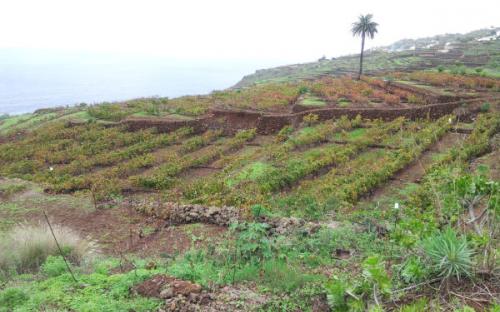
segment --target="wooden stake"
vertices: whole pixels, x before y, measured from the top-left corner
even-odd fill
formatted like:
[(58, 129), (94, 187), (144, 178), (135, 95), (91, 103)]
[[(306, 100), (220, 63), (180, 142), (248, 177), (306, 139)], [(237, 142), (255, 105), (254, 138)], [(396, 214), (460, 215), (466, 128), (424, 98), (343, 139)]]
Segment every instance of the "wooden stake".
[(71, 275), (73, 280), (76, 282), (74, 283), (78, 283), (78, 282), (73, 273), (66, 259), (54, 233), (53, 229), (50, 223), (49, 219), (45, 210), (43, 210), (43, 213), (46, 221), (48, 225), (54, 239), (58, 249), (65, 263), (67, 268)]

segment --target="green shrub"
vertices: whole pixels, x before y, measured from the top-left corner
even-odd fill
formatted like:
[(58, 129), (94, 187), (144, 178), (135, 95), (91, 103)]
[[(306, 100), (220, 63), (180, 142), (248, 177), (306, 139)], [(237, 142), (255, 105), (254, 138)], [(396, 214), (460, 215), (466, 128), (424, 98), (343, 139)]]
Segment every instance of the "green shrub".
[(366, 258), (362, 265), (363, 267), (363, 275), (366, 281), (372, 288), (374, 284), (382, 294), (390, 294), (391, 290), (391, 281), (385, 269), (385, 264), (382, 259), (380, 255), (376, 255)]
[(426, 298), (421, 298), (410, 304), (404, 306), (399, 310), (402, 312), (425, 312), (430, 310), (428, 306), (428, 303)]
[(351, 130), (353, 127), (352, 122), (347, 116), (343, 115), (341, 118), (336, 121), (337, 126), (341, 129), (344, 130)]
[(301, 86), (299, 89), (299, 94), (305, 94), (309, 92), (310, 92), (309, 88), (308, 88), (305, 86)]
[(257, 205), (253, 205), (251, 208), (252, 217), (255, 219), (257, 219), (261, 217), (271, 216), (271, 212), (268, 210), (263, 206), (259, 204), (255, 204)]
[(361, 115), (358, 114), (355, 118), (356, 119), (351, 120), (351, 125), (353, 128), (357, 128), (361, 127), (363, 123), (363, 119), (362, 119)]
[(236, 243), (236, 247), (240, 261), (256, 262), (272, 258), (272, 240), (269, 236), (268, 231), (268, 225), (264, 223), (251, 223), (233, 224), (230, 229), (235, 233), (237, 238)]
[(469, 247), (468, 243), (465, 237), (458, 237), (456, 232), (451, 228), (449, 227), (441, 232), (437, 232), (422, 242), (422, 246), (425, 253), (431, 262), (433, 271), (440, 276), (446, 279), (453, 276), (459, 279), (465, 277), (470, 277), (472, 274), (472, 268), (473, 264), (472, 259), (473, 252)]
[[(50, 255), (54, 256), (59, 254), (57, 246), (48, 227), (42, 223), (37, 225), (20, 225), (13, 228), (0, 242), (0, 250), (9, 250), (9, 254), (4, 252), (0, 253), (0, 271), (6, 274), (14, 270), (18, 273), (33, 272), (37, 270), (45, 261)], [(53, 225), (54, 233), (65, 255), (72, 262), (78, 264), (83, 261), (91, 260), (96, 254), (96, 245), (92, 242), (82, 238), (70, 229), (59, 225)]]
[(310, 126), (315, 124), (318, 123), (319, 119), (319, 116), (315, 114), (310, 113), (310, 114), (304, 116), (303, 118), (303, 122), (306, 126)]
[(482, 104), (480, 108), (480, 111), (484, 113), (489, 111), (491, 106), (490, 103), (486, 102)]
[(279, 132), (276, 137), (276, 141), (277, 143), (281, 142), (285, 142), (293, 132), (294, 130), (295, 129), (291, 126), (284, 126)]
[(16, 193), (23, 191), (27, 188), (27, 185), (25, 184), (16, 184), (18, 183), (14, 184), (0, 185), (0, 196), (8, 197)]
[(177, 258), (173, 264), (168, 269), (168, 273), (173, 275), (181, 279), (188, 280), (198, 283), (203, 286), (207, 286), (214, 283), (220, 283), (223, 276), (221, 276), (221, 271), (218, 271), (213, 260), (209, 258), (205, 251), (191, 249), (181, 256)]
[(67, 272), (67, 268), (63, 258), (60, 256), (53, 256), (49, 255), (41, 267), (41, 272), (50, 277), (54, 277), (58, 276)]
[(315, 279), (315, 277), (311, 275), (302, 273), (298, 269), (287, 263), (283, 261), (277, 260), (271, 260), (265, 262), (262, 269), (263, 277), (264, 282), (272, 289), (279, 292), (290, 292), (295, 290), (307, 283)]
[(250, 140), (254, 138), (256, 134), (256, 129), (249, 129), (245, 130), (241, 130), (234, 136), (234, 140), (237, 141), (246, 141)]
[(129, 114), (131, 114), (123, 105), (117, 104), (104, 103), (99, 105), (94, 105), (87, 108), (87, 111), (89, 115), (95, 118), (100, 119), (112, 121), (119, 121)]
[(439, 73), (440, 72), (442, 72), (446, 69), (445, 68), (443, 65), (439, 65), (437, 69)]
[(29, 298), (28, 297), (26, 293), (20, 289), (16, 288), (8, 288), (0, 292), (0, 312), (6, 312), (11, 311), (17, 306), (22, 305), (24, 301), (25, 301)]
[(17, 290), (10, 288), (0, 291), (0, 312), (20, 311), (135, 311), (140, 312), (157, 311), (161, 302), (157, 299), (131, 295), (130, 291), (131, 287), (158, 273), (164, 273), (164, 270), (148, 270), (139, 268), (126, 273), (112, 275), (97, 273), (83, 274), (75, 272), (77, 280), (85, 287), (77, 286), (71, 278), (66, 274), (53, 277), (46, 276), (42, 279), (30, 279), (30, 284), (22, 283)]
[(407, 283), (414, 283), (422, 281), (426, 278), (429, 272), (426, 267), (422, 260), (418, 257), (413, 256), (406, 260), (402, 267), (401, 274), (402, 279)]
[(352, 285), (346, 281), (339, 279), (334, 279), (325, 284), (326, 293), (329, 306), (331, 307), (333, 311), (365, 311), (365, 305), (361, 298), (355, 294), (357, 287)]

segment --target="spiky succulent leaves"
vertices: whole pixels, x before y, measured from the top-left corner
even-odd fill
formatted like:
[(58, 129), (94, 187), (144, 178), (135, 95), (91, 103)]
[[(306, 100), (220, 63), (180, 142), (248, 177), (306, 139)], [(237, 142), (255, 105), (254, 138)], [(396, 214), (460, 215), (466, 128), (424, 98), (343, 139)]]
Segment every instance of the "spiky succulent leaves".
[(433, 271), (442, 277), (446, 279), (453, 276), (458, 279), (471, 276), (473, 263), (472, 259), (473, 253), (465, 237), (459, 237), (455, 231), (449, 227), (441, 232), (437, 232), (422, 242), (422, 246), (425, 253), (430, 260), (432, 264)]

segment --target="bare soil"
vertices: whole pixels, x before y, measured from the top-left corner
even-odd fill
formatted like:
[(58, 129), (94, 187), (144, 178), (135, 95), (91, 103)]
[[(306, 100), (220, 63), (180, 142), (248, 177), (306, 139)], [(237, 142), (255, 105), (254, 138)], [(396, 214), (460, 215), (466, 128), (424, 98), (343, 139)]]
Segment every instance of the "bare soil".
[[(0, 229), (6, 229), (15, 224), (27, 222), (31, 223), (44, 222), (43, 211), (47, 213), (52, 223), (64, 225), (74, 230), (84, 237), (88, 237), (97, 242), (102, 252), (109, 255), (137, 254), (143, 256), (156, 256), (169, 257), (184, 252), (193, 247), (199, 247), (223, 236), (227, 229), (213, 225), (190, 224), (175, 226), (168, 226), (164, 221), (143, 215), (131, 207), (119, 202), (113, 203), (109, 206), (95, 210), (88, 195), (75, 195), (47, 194), (33, 183), (26, 182), (27, 188), (2, 200), (0, 207), (0, 219), (2, 223)], [(1, 179), (0, 184), (9, 184), (19, 183), (18, 179)]]
[(394, 175), (389, 182), (374, 190), (371, 194), (366, 197), (364, 201), (369, 202), (377, 201), (380, 198), (395, 191), (403, 188), (406, 183), (417, 183), (425, 175), (427, 170), (433, 163), (434, 158), (440, 154), (455, 146), (459, 146), (463, 142), (467, 135), (453, 132), (448, 132), (443, 137), (420, 156), (417, 160)]
[(500, 149), (497, 149), (475, 160), (471, 165), (471, 169), (476, 171), (479, 165), (484, 165), (488, 167), (489, 169), (488, 173), (490, 178), (495, 181), (500, 181)]
[(222, 235), (227, 229), (211, 225), (191, 225), (169, 226), (163, 221), (151, 217), (147, 217), (130, 208), (119, 207), (101, 209), (87, 213), (80, 211), (62, 211), (58, 209), (53, 209), (48, 212), (53, 222), (59, 223), (76, 230), (84, 236), (88, 236), (96, 240), (104, 252), (110, 254), (137, 254), (143, 256), (172, 256), (186, 251), (192, 247), (200, 246), (204, 243), (208, 243), (212, 238)]

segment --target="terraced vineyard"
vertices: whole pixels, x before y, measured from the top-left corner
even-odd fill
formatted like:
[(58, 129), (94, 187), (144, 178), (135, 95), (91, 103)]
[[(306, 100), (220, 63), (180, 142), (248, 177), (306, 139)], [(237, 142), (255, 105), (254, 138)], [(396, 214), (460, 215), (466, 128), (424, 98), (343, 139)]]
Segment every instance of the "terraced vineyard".
[[(261, 136), (258, 122), (238, 125), (238, 121), (246, 118), (245, 113), (236, 121), (226, 118), (205, 128), (192, 124), (174, 123), (174, 130), (164, 133), (153, 127), (131, 132), (126, 130), (128, 124), (66, 123), (52, 111), (33, 117), (26, 117), (16, 122), (4, 121), (4, 132), (10, 127), (16, 132), (25, 122), (34, 125), (36, 119), (41, 124), (34, 133), (4, 144), (0, 147), (1, 175), (19, 177), (46, 184), (48, 190), (55, 192), (72, 192), (80, 190), (97, 190), (101, 199), (131, 191), (162, 190), (181, 201), (209, 204), (248, 205), (273, 202), (273, 206), (284, 206), (301, 214), (292, 202), (298, 203), (311, 196), (321, 207), (332, 200), (352, 203), (414, 160), (451, 127), (451, 116), (443, 116), (436, 121), (410, 120), (403, 117), (387, 122), (365, 118), (372, 112), (369, 108), (380, 109), (379, 101), (387, 105), (424, 107), (429, 104), (447, 100), (456, 101), (461, 98), (498, 101), (494, 91), (500, 89), (500, 83), (493, 79), (478, 77), (465, 77), (439, 73), (406, 73), (391, 74), (399, 83), (388, 83), (376, 78), (369, 78), (359, 82), (344, 78), (324, 78), (295, 85), (288, 84), (247, 89), (244, 93), (230, 91), (212, 95), (213, 99), (234, 103), (233, 107), (246, 107), (263, 96), (269, 98), (269, 104), (262, 104), (263, 109), (288, 106), (291, 111), (299, 109), (302, 113), (277, 116), (295, 117), (289, 125), (285, 124), (277, 133)], [(386, 172), (365, 182), (348, 169), (354, 163), (359, 163), (360, 174), (365, 170), (359, 157), (383, 163), (390, 158), (396, 159), (379, 169)], [(343, 108), (347, 102), (352, 116), (360, 106), (357, 118), (330, 118), (315, 112), (314, 105), (302, 105), (303, 100), (313, 95), (322, 102), (320, 110)], [(97, 109), (108, 110), (109, 106), (91, 108), (95, 116)], [(333, 193), (327, 194), (340, 183), (345, 185)], [(351, 179), (359, 184), (349, 186)], [(163, 123), (172, 124), (167, 117)], [(454, 92), (459, 87), (462, 93)]]
[[(7, 231), (17, 222), (40, 220), (46, 212), (54, 222), (68, 226), (96, 240), (106, 254), (120, 259), (108, 269), (95, 269), (91, 276), (78, 269), (77, 278), (89, 279), (82, 288), (73, 287), (67, 292), (81, 296), (108, 296), (110, 289), (95, 289), (103, 279), (114, 279), (128, 294), (99, 303), (113, 311), (115, 301), (120, 302), (120, 309), (145, 311), (182, 302), (190, 307), (238, 309), (233, 300), (223, 296), (230, 292), (249, 292), (248, 310), (286, 311), (293, 310), (310, 311), (313, 304), (337, 310), (365, 310), (378, 304), (390, 310), (430, 305), (446, 306), (451, 301), (432, 291), (439, 281), (458, 288), (455, 296), (461, 307), (472, 305), (480, 310), (496, 306), (491, 296), (499, 291), (494, 268), (498, 250), (498, 234), (493, 226), (498, 220), (498, 182), (470, 164), (488, 156), (490, 164), (498, 161), (498, 133), (500, 129), (500, 80), (492, 78), (429, 72), (393, 72), (381, 77), (364, 77), (360, 82), (347, 77), (326, 77), (216, 92), (210, 95), (172, 99), (142, 99), (129, 102), (77, 107), (66, 110), (45, 110), (29, 115), (4, 118), (0, 124), (0, 230)], [(475, 250), (474, 267), (487, 273), (475, 274), (482, 285), (470, 283), (471, 268), (443, 278), (425, 243), (432, 239), (459, 240), (458, 228), (469, 236), (464, 244)], [(193, 290), (203, 286), (202, 301), (194, 295), (154, 299), (140, 298), (142, 281), (148, 286), (165, 274)], [(25, 294), (29, 304), (39, 309), (68, 302), (88, 312), (66, 295), (34, 281), (35, 292), (58, 292), (42, 299)], [(64, 272), (49, 278), (71, 280)], [(127, 252), (148, 260), (128, 260)], [(9, 278), (0, 264), (0, 280)], [(127, 261), (131, 261), (134, 273), (127, 273)], [(53, 261), (51, 257), (43, 267), (45, 273)], [(480, 299), (467, 299), (474, 290)]]

